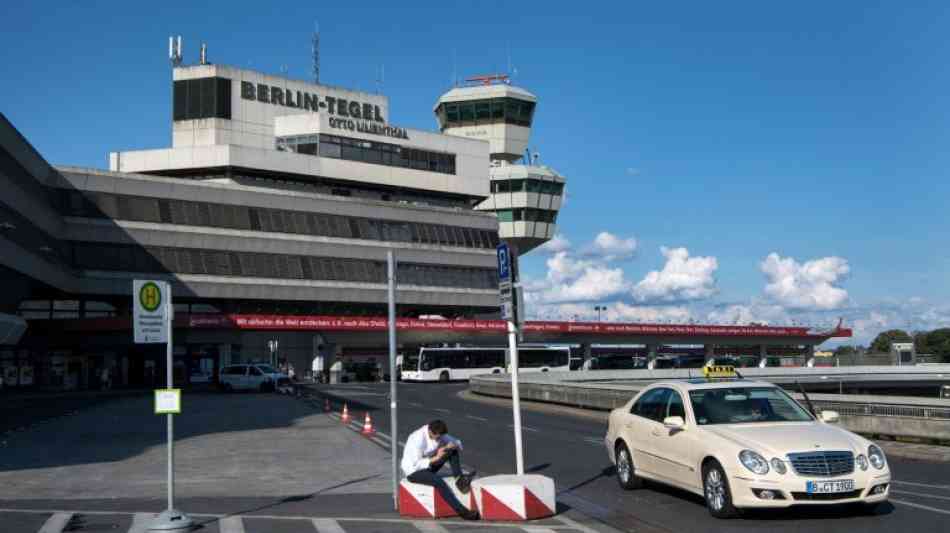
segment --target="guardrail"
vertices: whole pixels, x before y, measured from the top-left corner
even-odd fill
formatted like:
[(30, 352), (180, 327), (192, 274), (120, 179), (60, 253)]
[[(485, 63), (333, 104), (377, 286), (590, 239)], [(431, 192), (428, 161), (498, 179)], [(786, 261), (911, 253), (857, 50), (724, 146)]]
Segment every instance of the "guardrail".
[[(871, 395), (808, 394), (817, 411), (832, 410), (839, 412), (841, 426), (855, 433), (945, 441), (950, 441), (950, 399)], [(601, 380), (577, 380), (576, 373), (551, 373), (547, 375), (522, 374), (519, 384), (521, 398), (525, 400), (559, 404), (588, 409), (606, 411), (623, 405), (644, 387), (661, 379), (638, 379), (633, 383), (627, 378), (614, 383)], [(511, 398), (509, 375), (487, 375), (473, 377), (470, 381), (470, 389), (473, 393), (498, 397)], [(791, 393), (793, 397), (803, 403), (801, 394)], [(764, 381), (769, 381), (766, 377), (755, 377)], [(671, 375), (662, 379), (676, 379)]]

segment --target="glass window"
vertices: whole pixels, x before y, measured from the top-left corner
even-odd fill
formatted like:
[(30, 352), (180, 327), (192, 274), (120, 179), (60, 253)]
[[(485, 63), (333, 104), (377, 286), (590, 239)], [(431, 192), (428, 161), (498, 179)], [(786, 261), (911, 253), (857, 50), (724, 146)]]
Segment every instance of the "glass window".
[(497, 213), (497, 217), (499, 222), (510, 222), (514, 221), (514, 214), (512, 210), (498, 210)]
[(514, 180), (509, 180), (511, 192), (521, 192), (524, 190), (525, 182), (527, 180), (519, 179)]
[(679, 416), (685, 420), (686, 416), (684, 407), (681, 395), (677, 392), (673, 391), (670, 395), (667, 413), (666, 416), (669, 417)]
[(463, 122), (470, 121), (474, 121), (475, 115), (474, 104), (470, 102), (464, 102), (459, 104), (460, 120)]
[(771, 422), (808, 421), (813, 419), (809, 413), (783, 391), (777, 387), (737, 387), (729, 388), (690, 391), (690, 401), (698, 425), (715, 424), (729, 424)]
[(493, 99), (491, 102), (491, 117), (494, 119), (504, 119), (504, 99)]
[(319, 155), (323, 157), (336, 158), (341, 158), (341, 148), (339, 144), (324, 141), (319, 144)]
[(481, 120), (488, 120), (491, 116), (490, 107), (490, 103), (487, 101), (480, 101), (475, 103), (475, 109), (476, 119)]
[(537, 180), (527, 180), (526, 187), (527, 192), (537, 193), (542, 191), (544, 187), (544, 182)]
[(445, 110), (446, 118), (449, 123), (459, 122), (459, 109), (457, 104), (445, 104)]
[(668, 399), (673, 390), (661, 387), (649, 391), (643, 394), (635, 403), (630, 410), (632, 414), (660, 422), (662, 421), (667, 409)]

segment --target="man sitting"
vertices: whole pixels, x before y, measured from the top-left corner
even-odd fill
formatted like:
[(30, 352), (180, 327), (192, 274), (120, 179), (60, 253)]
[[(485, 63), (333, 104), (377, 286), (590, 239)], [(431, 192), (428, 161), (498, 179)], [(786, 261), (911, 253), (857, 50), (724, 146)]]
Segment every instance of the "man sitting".
[(476, 520), (479, 516), (477, 511), (468, 509), (458, 500), (453, 492), (437, 473), (447, 461), (456, 479), (456, 487), (463, 493), (468, 493), (472, 479), (476, 473), (463, 474), (461, 466), (460, 452), (462, 448), (462, 441), (448, 435), (446, 422), (440, 420), (434, 420), (415, 431), (407, 438), (401, 463), (401, 467), (410, 482), (434, 487), (458, 515), (467, 520)]

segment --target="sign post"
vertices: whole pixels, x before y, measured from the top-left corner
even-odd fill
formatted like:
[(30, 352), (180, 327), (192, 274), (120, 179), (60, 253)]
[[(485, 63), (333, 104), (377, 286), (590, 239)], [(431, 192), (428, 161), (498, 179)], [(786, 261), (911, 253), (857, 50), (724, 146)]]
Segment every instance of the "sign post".
[(510, 369), (512, 388), (513, 427), (514, 433), (516, 457), (516, 469), (518, 475), (524, 475), (524, 464), (519, 383), (518, 330), (516, 324), (520, 323), (519, 316), (522, 311), (518, 306), (519, 302), (515, 295), (517, 280), (517, 262), (516, 251), (506, 243), (501, 243), (496, 248), (498, 265), (500, 305), (502, 317), (507, 323), (508, 340), (510, 357)]
[(387, 251), (388, 276), (388, 329), (389, 351), (390, 383), (391, 439), (391, 460), (394, 506), (398, 511), (398, 489), (399, 485), (398, 464), (398, 447), (397, 400), (396, 347), (396, 312), (395, 297), (396, 275), (396, 265), (393, 251)]
[(174, 507), (174, 415), (181, 412), (180, 391), (174, 388), (173, 377), (173, 348), (172, 329), (173, 311), (171, 289), (169, 282), (154, 280), (133, 280), (133, 326), (135, 343), (151, 344), (164, 342), (166, 346), (166, 389), (155, 390), (155, 414), (166, 414), (167, 420), (167, 509), (155, 517), (148, 530), (165, 531), (188, 530), (194, 526), (192, 519)]

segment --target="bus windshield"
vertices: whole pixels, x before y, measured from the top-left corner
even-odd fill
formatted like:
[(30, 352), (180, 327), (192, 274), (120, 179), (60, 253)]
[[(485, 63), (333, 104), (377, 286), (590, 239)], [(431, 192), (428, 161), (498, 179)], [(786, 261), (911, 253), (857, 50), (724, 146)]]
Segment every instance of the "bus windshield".
[(413, 371), (418, 370), (419, 357), (417, 353), (410, 353), (403, 356), (402, 365), (402, 370)]

